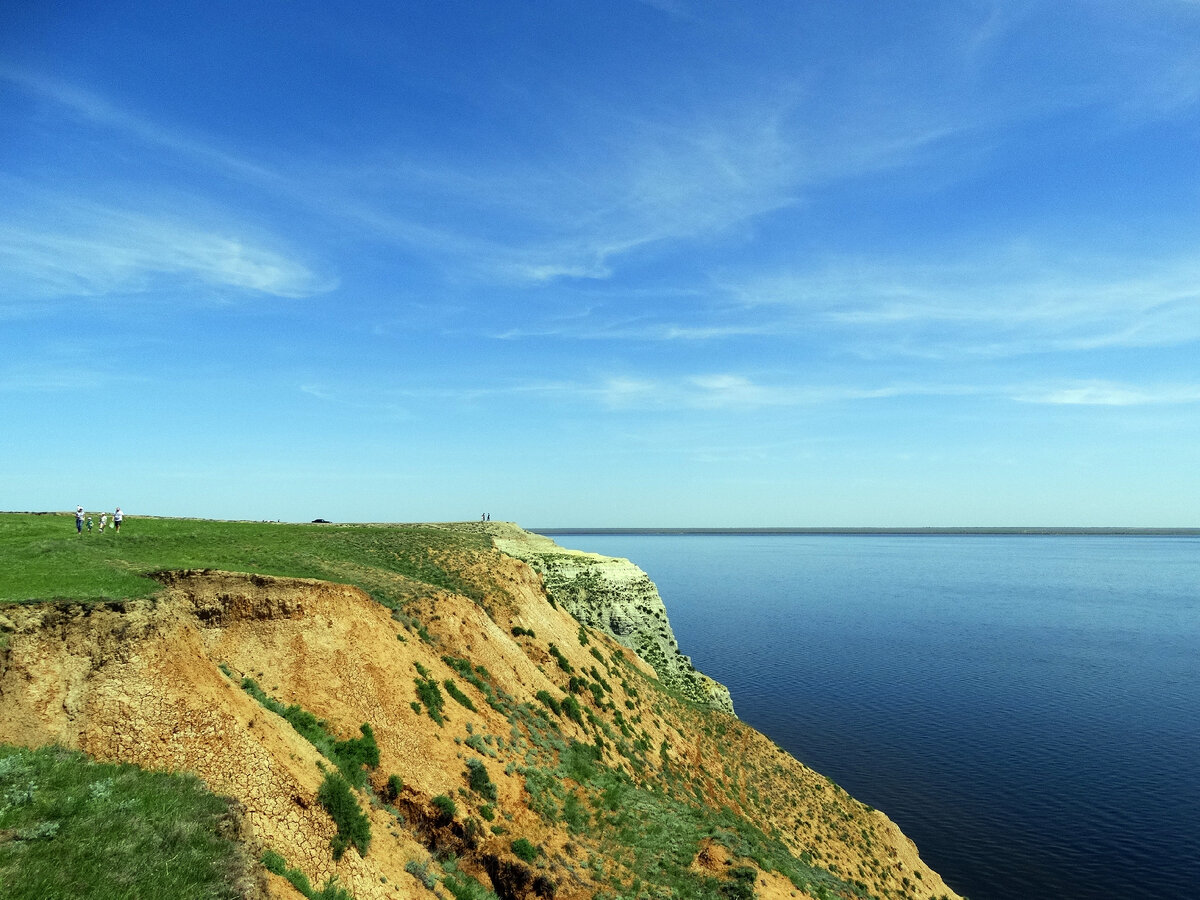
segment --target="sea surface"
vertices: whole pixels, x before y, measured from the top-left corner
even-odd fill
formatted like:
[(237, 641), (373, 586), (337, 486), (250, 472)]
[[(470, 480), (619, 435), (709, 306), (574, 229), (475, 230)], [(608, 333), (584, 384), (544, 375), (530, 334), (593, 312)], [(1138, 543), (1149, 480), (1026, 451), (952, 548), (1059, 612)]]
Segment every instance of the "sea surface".
[(681, 647), (701, 670), (729, 686), (738, 715), (804, 762), (895, 820), (949, 885), (972, 900), (1195, 900), (1200, 897), (1200, 538), (1175, 536), (554, 535), (559, 545), (632, 559), (659, 587)]

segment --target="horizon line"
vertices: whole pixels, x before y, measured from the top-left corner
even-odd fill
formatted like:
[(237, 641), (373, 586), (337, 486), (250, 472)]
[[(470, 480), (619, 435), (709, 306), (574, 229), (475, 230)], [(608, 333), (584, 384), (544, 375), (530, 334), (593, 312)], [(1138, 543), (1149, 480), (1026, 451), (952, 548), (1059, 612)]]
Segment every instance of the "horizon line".
[(1191, 535), (1200, 536), (1200, 527), (1070, 526), (936, 526), (890, 527), (860, 526), (853, 527), (813, 526), (685, 527), (580, 527), (528, 528), (533, 533), (545, 535), (781, 535), (789, 534), (804, 535), (1145, 535), (1150, 536)]

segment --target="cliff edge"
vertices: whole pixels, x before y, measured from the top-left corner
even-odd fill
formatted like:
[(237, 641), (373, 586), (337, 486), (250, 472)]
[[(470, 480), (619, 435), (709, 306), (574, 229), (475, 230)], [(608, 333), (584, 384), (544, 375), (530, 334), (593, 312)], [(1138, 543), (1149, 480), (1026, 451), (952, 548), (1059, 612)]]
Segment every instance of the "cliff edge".
[[(242, 839), (270, 898), (448, 898), (459, 900), (609, 900), (675, 896), (773, 900), (958, 900), (895, 825), (734, 717), (665, 689), (658, 671), (603, 630), (585, 624), (548, 593), (545, 575), (495, 547), (480, 526), (306, 526), (145, 520), (102, 551), (75, 538), (37, 537), (0, 592), (0, 744), (78, 748), (94, 759), (196, 774), (211, 791), (234, 798), (246, 821)], [(111, 569), (155, 576), (127, 583), (146, 595), (82, 600), (38, 599), (29, 585), (62, 597), (61, 574), (80, 593), (107, 589), (95, 572)], [(249, 553), (273, 574), (178, 566), (177, 559), (231, 560)], [(24, 843), (0, 837), (0, 883), (21, 874), (5, 867)], [(342, 579), (299, 577), (286, 572), (322, 568)], [(21, 520), (0, 526), (35, 529), (55, 525)], [(231, 885), (220, 897), (252, 897)], [(7, 789), (0, 770), (0, 797), (23, 795)], [(53, 827), (37, 839), (54, 842)]]

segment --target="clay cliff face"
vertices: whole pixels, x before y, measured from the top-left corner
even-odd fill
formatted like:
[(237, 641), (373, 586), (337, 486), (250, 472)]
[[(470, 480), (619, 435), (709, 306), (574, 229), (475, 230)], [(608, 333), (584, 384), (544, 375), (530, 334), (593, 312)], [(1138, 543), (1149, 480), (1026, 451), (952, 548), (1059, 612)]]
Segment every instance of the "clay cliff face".
[[(163, 591), (149, 599), (88, 605), (56, 602), (0, 608), (0, 742), (34, 746), (55, 742), (99, 758), (194, 772), (214, 790), (244, 804), (253, 854), (271, 849), (318, 886), (333, 876), (359, 900), (428, 896), (451, 865), (503, 898), (633, 896), (664, 874), (717, 896), (930, 898), (955, 896), (919, 858), (914, 847), (885, 816), (858, 803), (731, 716), (661, 691), (657, 668), (547, 598), (542, 574), (498, 552), (463, 575), (488, 586), (482, 602), (432, 587), (413, 596), (399, 619), (357, 588), (317, 581), (209, 571), (162, 573)], [(348, 850), (337, 860), (330, 846), (338, 828), (316, 797), (330, 763), (284, 719), (242, 689), (246, 677), (283, 705), (295, 704), (322, 720), (337, 739), (353, 739), (369, 723), (379, 747), (379, 763), (356, 796), (372, 825), (369, 851)], [(442, 723), (436, 723), (418, 681), (442, 687)], [(280, 899), (300, 896), (285, 880), (271, 874), (268, 891)], [(538, 849), (533, 860), (515, 852), (517, 838)], [(470, 775), (482, 767), (492, 788), (481, 791)], [(394, 799), (386, 791), (390, 774), (404, 782)], [(447, 818), (434, 800), (451, 799), (457, 810)]]

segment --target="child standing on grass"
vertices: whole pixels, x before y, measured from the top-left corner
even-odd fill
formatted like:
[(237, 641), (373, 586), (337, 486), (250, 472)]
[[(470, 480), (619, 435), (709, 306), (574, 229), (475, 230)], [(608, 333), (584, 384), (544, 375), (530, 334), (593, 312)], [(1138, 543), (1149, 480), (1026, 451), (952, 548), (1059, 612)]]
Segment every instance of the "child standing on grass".
[(107, 523), (107, 513), (101, 515), (99, 525), (99, 533), (103, 534)]
[(89, 515), (86, 520), (87, 531), (91, 534), (93, 527), (93, 518)]

